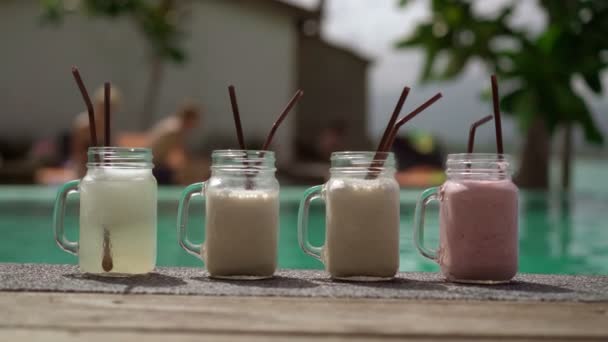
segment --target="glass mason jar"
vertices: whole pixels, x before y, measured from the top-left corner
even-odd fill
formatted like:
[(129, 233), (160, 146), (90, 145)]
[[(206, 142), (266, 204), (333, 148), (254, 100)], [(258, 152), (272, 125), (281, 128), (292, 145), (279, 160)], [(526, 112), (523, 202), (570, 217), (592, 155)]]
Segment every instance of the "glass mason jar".
[[(152, 172), (152, 150), (141, 148), (100, 147), (91, 147), (88, 151), (87, 173), (83, 179), (69, 182), (62, 186), (58, 193), (54, 210), (54, 226), (55, 240), (62, 249), (74, 255), (78, 255), (81, 272), (112, 276), (120, 276), (150, 273), (155, 268), (157, 249), (157, 184)], [(80, 192), (80, 209), (79, 242), (68, 241), (64, 234), (64, 219), (67, 196), (74, 192)]]
[[(185, 189), (181, 197), (178, 212), (178, 241), (184, 250), (204, 261), (210, 276), (217, 278), (240, 279), (261, 279), (273, 277), (277, 265), (277, 250), (279, 223), (279, 184), (275, 176), (275, 152), (267, 151), (239, 150), (217, 150), (212, 153), (211, 177), (205, 182), (192, 184)], [(187, 237), (188, 208), (190, 199), (195, 195), (203, 196), (205, 201), (205, 241), (201, 244), (194, 244)]]
[[(448, 281), (471, 283), (492, 284), (508, 282), (516, 275), (518, 267), (518, 189), (511, 179), (510, 156), (495, 154), (476, 154), (450, 154), (447, 160), (447, 181), (439, 187), (427, 189), (421, 195), (416, 206), (414, 239), (416, 246), (422, 255), (437, 262), (440, 266), (442, 272)], [(439, 201), (440, 231), (440, 242), (438, 251), (425, 248), (423, 238), (425, 208), (430, 201)]]
[[(399, 231), (400, 213), (399, 186), (395, 179), (395, 160), (392, 153), (360, 152), (334, 152), (331, 157), (330, 178), (326, 184), (309, 188), (300, 203), (298, 223), (298, 235), (300, 246), (304, 252), (323, 262), (328, 273), (335, 279), (362, 281), (392, 280), (399, 268)], [(319, 198), (326, 202), (326, 216), (325, 245), (321, 247), (311, 245), (308, 239), (308, 224), (309, 208), (312, 201)]]

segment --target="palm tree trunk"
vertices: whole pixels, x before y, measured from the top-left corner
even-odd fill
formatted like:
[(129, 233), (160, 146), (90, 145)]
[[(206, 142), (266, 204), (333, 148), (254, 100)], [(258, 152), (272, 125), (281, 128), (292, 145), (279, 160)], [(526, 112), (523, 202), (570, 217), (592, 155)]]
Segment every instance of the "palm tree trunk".
[(561, 187), (563, 191), (568, 191), (570, 188), (571, 177), (572, 155), (572, 123), (566, 123), (564, 127), (564, 131), (562, 151), (561, 166)]
[(545, 190), (549, 188), (549, 173), (550, 151), (550, 136), (544, 121), (540, 118), (536, 118), (526, 133), (526, 140), (524, 144), (524, 148), (520, 167), (515, 178), (516, 184), (523, 188)]
[[(145, 91), (141, 114), (140, 115), (142, 129), (146, 129), (151, 125), (155, 118), (155, 113), (156, 107), (160, 93), (163, 78), (164, 74), (165, 64), (162, 56), (150, 46), (150, 50), (149, 52), (151, 57), (150, 66), (150, 77)], [(157, 11), (162, 16), (166, 18), (171, 12), (175, 10), (177, 5), (175, 0), (162, 0), (158, 5)], [(142, 27), (145, 26), (142, 22)]]
[(161, 84), (164, 72), (164, 64), (160, 57), (156, 56), (153, 56), (151, 61), (150, 70), (150, 78), (148, 82), (144, 96), (144, 99), (140, 116), (141, 120), (141, 129), (147, 129), (151, 124), (155, 117), (154, 115), (160, 91)]

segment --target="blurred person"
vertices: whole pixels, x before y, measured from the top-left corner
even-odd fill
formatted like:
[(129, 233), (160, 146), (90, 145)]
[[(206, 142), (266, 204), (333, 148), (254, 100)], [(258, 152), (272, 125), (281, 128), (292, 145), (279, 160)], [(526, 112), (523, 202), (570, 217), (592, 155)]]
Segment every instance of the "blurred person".
[(321, 160), (325, 161), (329, 161), (332, 153), (338, 151), (343, 151), (346, 147), (346, 138), (347, 126), (345, 122), (341, 120), (335, 120), (321, 130), (318, 141), (317, 152)]
[(397, 169), (396, 178), (401, 187), (426, 187), (441, 184), (445, 178), (443, 170), (443, 153), (431, 135), (425, 134), (419, 134), (402, 137), (396, 137), (392, 146), (392, 151), (394, 152), (397, 163)]
[(316, 184), (327, 181), (329, 174), (329, 166), (331, 155), (333, 152), (346, 150), (349, 144), (347, 141), (348, 126), (346, 120), (335, 119), (320, 126), (318, 135), (313, 140), (301, 138), (296, 142), (296, 146), (297, 160), (289, 165), (289, 167), (283, 170), (282, 174), (299, 184)]
[(186, 141), (187, 135), (201, 122), (202, 111), (199, 105), (190, 101), (185, 101), (174, 113), (157, 123), (150, 131), (148, 135), (148, 144), (151, 148), (153, 153), (155, 166), (154, 173), (159, 184), (172, 184), (176, 182), (176, 175), (187, 167), (189, 160), (186, 145)]
[[(82, 177), (86, 174), (87, 152), (92, 143), (90, 135), (88, 111), (84, 111), (77, 115), (73, 122), (70, 140), (70, 156), (68, 164), (76, 173), (77, 177)], [(102, 85), (96, 90), (92, 99), (93, 105), (98, 144), (100, 145), (104, 143), (104, 122), (105, 102), (104, 89)], [(122, 96), (118, 88), (112, 86), (110, 100), (110, 115), (114, 114), (118, 109), (121, 103)]]
[(296, 143), (297, 154), (300, 161), (307, 162), (315, 162), (328, 163), (332, 152), (345, 150), (346, 144), (346, 136), (347, 128), (345, 122), (340, 120), (335, 120), (319, 128), (319, 132), (317, 138), (314, 139), (312, 143), (306, 139), (299, 139)]

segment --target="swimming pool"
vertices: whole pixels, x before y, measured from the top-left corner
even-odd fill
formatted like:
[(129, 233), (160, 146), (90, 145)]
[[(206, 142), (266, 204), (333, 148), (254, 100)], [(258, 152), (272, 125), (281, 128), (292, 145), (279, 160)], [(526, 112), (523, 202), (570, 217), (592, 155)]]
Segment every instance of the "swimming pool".
[[(577, 274), (608, 274), (608, 213), (608, 192), (583, 191), (564, 195), (549, 193), (522, 192), (520, 199), (520, 271), (530, 273)], [(0, 262), (39, 263), (77, 263), (77, 258), (60, 250), (54, 242), (51, 225), (52, 207), (57, 188), (22, 186), (16, 187), (0, 187)], [(170, 187), (159, 189), (158, 246), (158, 266), (202, 266), (201, 262), (183, 251), (177, 244), (175, 223), (178, 199), (182, 188)], [(297, 240), (297, 209), (304, 187), (282, 187), (280, 225), (279, 268), (323, 268), (320, 263), (300, 251)], [(432, 262), (420, 256), (412, 245), (413, 212), (419, 190), (401, 190), (401, 208), (400, 271), (437, 271), (438, 267)], [(324, 208), (318, 203), (311, 208), (310, 227), (311, 241), (318, 244), (322, 242), (324, 234)], [(195, 198), (191, 206), (190, 227), (193, 242), (203, 238), (203, 224), (202, 201)], [(427, 245), (437, 244), (438, 230), (437, 208), (431, 206), (427, 212)], [(77, 239), (77, 196), (73, 196), (67, 212), (66, 231), (71, 239)]]

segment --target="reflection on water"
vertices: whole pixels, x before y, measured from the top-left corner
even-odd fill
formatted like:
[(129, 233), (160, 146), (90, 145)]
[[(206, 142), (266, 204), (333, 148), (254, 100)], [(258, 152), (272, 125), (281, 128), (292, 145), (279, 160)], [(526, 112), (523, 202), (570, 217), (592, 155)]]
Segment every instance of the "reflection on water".
[[(522, 192), (520, 198), (520, 272), (532, 273), (587, 274), (608, 274), (608, 225), (605, 221), (608, 209), (608, 193), (594, 193), (588, 192), (571, 194)], [(0, 241), (0, 262), (77, 263), (77, 258), (63, 252), (55, 245), (51, 229), (52, 194), (43, 200), (22, 199), (17, 191), (14, 196), (0, 196), (0, 234), (4, 237)], [(322, 268), (322, 264), (301, 252), (298, 246), (296, 226), (298, 199), (304, 189), (287, 187), (281, 203), (281, 224), (279, 254), (279, 267), (284, 268)], [(159, 207), (159, 226), (158, 265), (163, 266), (203, 266), (200, 261), (182, 251), (176, 241), (176, 211), (179, 189), (164, 192)], [(401, 233), (400, 242), (402, 271), (437, 271), (438, 267), (433, 262), (422, 257), (415, 251), (412, 239), (413, 213), (418, 191), (403, 191), (401, 207)], [(310, 213), (310, 238), (312, 243), (322, 244), (324, 237), (325, 213), (322, 203), (314, 203)], [(193, 241), (200, 241), (204, 236), (203, 203), (199, 200), (191, 204), (190, 234)], [(425, 240), (428, 247), (432, 248), (438, 245), (438, 211), (436, 205), (431, 205), (427, 211)], [(70, 239), (77, 239), (77, 202), (73, 200), (65, 222)]]
[[(535, 194), (531, 193), (526, 196), (522, 196), (520, 207), (521, 216), (520, 223), (520, 249), (527, 252), (521, 255), (520, 265), (528, 267), (528, 263), (535, 265), (540, 265), (545, 273), (552, 273), (556, 266), (561, 265), (565, 250), (567, 250), (569, 243), (569, 235), (566, 242), (562, 237), (561, 231), (569, 229), (569, 222), (562, 223), (559, 218), (564, 218), (569, 221), (569, 213), (570, 207), (567, 200), (559, 200), (559, 202), (564, 202), (566, 206), (559, 206), (555, 207), (559, 212), (556, 217), (552, 209), (554, 201), (553, 197), (542, 194)], [(565, 214), (561, 214), (561, 210), (567, 210)]]
[(604, 274), (608, 273), (608, 249), (606, 243), (608, 236), (603, 220), (608, 201), (606, 197), (592, 196), (582, 194), (570, 195), (563, 193), (550, 194), (542, 193), (524, 193), (521, 198), (520, 253), (521, 257), (520, 268), (522, 272), (539, 273), (597, 273)]

